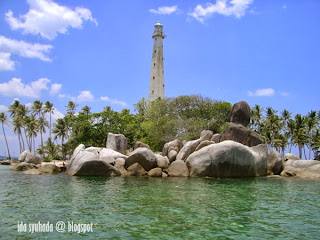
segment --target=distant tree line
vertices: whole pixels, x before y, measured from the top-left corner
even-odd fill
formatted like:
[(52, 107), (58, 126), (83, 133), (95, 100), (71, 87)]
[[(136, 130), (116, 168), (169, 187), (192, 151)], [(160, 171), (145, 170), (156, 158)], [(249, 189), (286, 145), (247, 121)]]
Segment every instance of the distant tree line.
[[(230, 103), (222, 101), (217, 101), (198, 95), (186, 95), (173, 98), (160, 99), (150, 102), (143, 98), (135, 105), (135, 114), (130, 113), (129, 109), (124, 109), (120, 112), (114, 111), (108, 105), (99, 113), (92, 113), (90, 106), (84, 106), (77, 115), (77, 106), (73, 101), (69, 101), (66, 107), (66, 116), (58, 119), (52, 125), (53, 104), (48, 101), (43, 104), (38, 100), (34, 101), (30, 109), (16, 100), (9, 106), (11, 125), (17, 136), (20, 152), (27, 150), (37, 153), (47, 160), (58, 159), (64, 159), (72, 154), (74, 148), (82, 143), (88, 146), (105, 147), (108, 132), (124, 134), (127, 138), (129, 147), (133, 147), (138, 140), (148, 144), (155, 151), (161, 151), (163, 146), (167, 142), (177, 138), (188, 140), (196, 139), (204, 128), (219, 133), (228, 127), (226, 120), (228, 114), (232, 107)], [(265, 111), (258, 105), (252, 108), (251, 128), (260, 134), (270, 150), (275, 149), (283, 153), (287, 150), (291, 151), (292, 146), (298, 146), (300, 158), (304, 154), (307, 159), (306, 148), (309, 148), (309, 159), (313, 150), (315, 157), (320, 146), (320, 112), (312, 111), (305, 117), (298, 113), (292, 120), (290, 111), (284, 110), (279, 116), (276, 111), (269, 107)], [(9, 157), (10, 152), (3, 126), (10, 123), (5, 113), (0, 113), (0, 119)], [(40, 146), (35, 146), (35, 138), (40, 136)], [(49, 136), (44, 142), (43, 136), (48, 130)]]

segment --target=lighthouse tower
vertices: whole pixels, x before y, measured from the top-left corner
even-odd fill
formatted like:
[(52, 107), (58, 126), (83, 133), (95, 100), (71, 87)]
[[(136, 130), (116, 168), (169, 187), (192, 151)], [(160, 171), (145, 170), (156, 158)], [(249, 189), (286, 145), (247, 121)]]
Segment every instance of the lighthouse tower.
[(151, 72), (149, 90), (149, 96), (148, 100), (153, 101), (160, 97), (160, 98), (164, 98), (165, 97), (164, 88), (164, 77), (163, 56), (163, 40), (166, 36), (163, 32), (163, 25), (159, 22), (154, 25), (154, 31), (152, 37), (154, 40), (152, 58)]

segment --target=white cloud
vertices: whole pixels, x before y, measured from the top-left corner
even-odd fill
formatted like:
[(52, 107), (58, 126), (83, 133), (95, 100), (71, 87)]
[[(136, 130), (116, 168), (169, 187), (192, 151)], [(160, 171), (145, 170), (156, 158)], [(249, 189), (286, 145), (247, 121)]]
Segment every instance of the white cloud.
[(4, 105), (0, 105), (0, 112), (4, 112), (8, 111), (8, 107)]
[(192, 13), (188, 14), (203, 23), (205, 18), (209, 17), (215, 13), (220, 14), (226, 16), (230, 16), (234, 15), (235, 17), (239, 18), (243, 17), (246, 13), (246, 11), (251, 3), (254, 1), (252, 0), (216, 0), (216, 4), (209, 3), (208, 2), (206, 7), (204, 7), (200, 4), (195, 7)]
[(79, 102), (89, 102), (94, 100), (94, 97), (90, 91), (81, 91), (79, 95), (76, 97), (74, 97), (70, 98), (74, 101)]
[(25, 14), (18, 17), (20, 18), (15, 18), (12, 11), (10, 9), (6, 14), (6, 21), (10, 26), (12, 30), (22, 29), (22, 32), (26, 34), (40, 35), (44, 38), (52, 40), (56, 37), (58, 33), (63, 34), (67, 33), (69, 27), (74, 28), (81, 29), (84, 21), (89, 21), (94, 22), (97, 26), (97, 21), (93, 18), (90, 10), (86, 8), (81, 7), (77, 7), (73, 10), (65, 6), (58, 5), (58, 4), (51, 0), (27, 0), (30, 7), (29, 11)]
[(46, 55), (51, 49), (53, 47), (50, 45), (36, 44), (38, 43), (32, 44), (23, 41), (19, 41), (12, 39), (10, 39), (0, 35), (0, 52), (15, 54), (23, 57), (30, 58), (37, 58), (43, 61), (44, 61), (48, 62), (52, 60)]
[(14, 70), (14, 62), (10, 60), (11, 55), (10, 53), (0, 52), (0, 71), (10, 71)]
[(273, 96), (275, 94), (275, 90), (271, 88), (268, 88), (264, 89), (258, 89), (254, 92), (250, 91), (248, 91), (248, 96)]
[(32, 82), (28, 85), (22, 83), (21, 79), (17, 78), (13, 78), (8, 82), (4, 83), (0, 83), (0, 95), (3, 96), (21, 97), (38, 98), (41, 96), (41, 92), (44, 90), (48, 90), (47, 86), (50, 81), (49, 79), (45, 78), (41, 78), (37, 80)]
[(129, 106), (128, 105), (126, 102), (115, 99), (112, 99), (106, 96), (102, 96), (101, 98), (100, 96), (100, 100), (108, 102), (115, 105), (125, 106)]
[(63, 84), (59, 84), (55, 83), (51, 85), (50, 91), (50, 95), (55, 95), (59, 93), (61, 89), (62, 85)]
[(170, 6), (172, 7), (166, 6), (160, 7), (157, 9), (150, 9), (149, 11), (152, 13), (162, 15), (169, 15), (177, 11), (178, 10), (178, 6), (176, 5), (174, 6)]

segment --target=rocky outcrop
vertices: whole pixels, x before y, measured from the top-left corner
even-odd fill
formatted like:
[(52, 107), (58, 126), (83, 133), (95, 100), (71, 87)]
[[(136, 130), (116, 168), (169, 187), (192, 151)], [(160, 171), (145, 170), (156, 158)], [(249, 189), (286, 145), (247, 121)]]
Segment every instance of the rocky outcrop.
[(282, 158), (281, 154), (277, 151), (272, 151), (268, 154), (267, 161), (267, 174), (270, 175), (279, 175), (281, 173), (282, 169)]
[(171, 177), (188, 177), (189, 175), (189, 171), (187, 166), (185, 162), (181, 160), (177, 160), (173, 162), (172, 162), (169, 167), (168, 170), (168, 175)]
[(129, 166), (127, 170), (128, 170), (128, 175), (131, 176), (145, 176), (146, 174), (146, 172), (144, 168), (138, 163), (135, 163), (130, 166)]
[(178, 154), (177, 151), (173, 150), (171, 150), (168, 154), (168, 158), (170, 163), (174, 161), (174, 159), (175, 161)]
[(157, 166), (162, 169), (167, 169), (170, 163), (168, 157), (164, 156), (166, 157), (163, 157), (157, 158), (156, 163), (157, 161)]
[(189, 141), (184, 145), (178, 154), (176, 158), (177, 160), (181, 160), (185, 161), (189, 155), (193, 152), (194, 152), (197, 147), (202, 141), (202, 139), (196, 139), (198, 140)]
[(151, 177), (162, 177), (162, 169), (160, 168), (155, 168), (151, 169), (148, 173), (148, 176)]
[(114, 150), (123, 154), (126, 154), (127, 148), (127, 140), (125, 136), (121, 134), (118, 134), (108, 133), (107, 141), (106, 146), (106, 148)]
[(302, 159), (295, 155), (291, 153), (287, 153), (286, 155), (285, 153), (284, 160), (302, 160)]
[(36, 169), (37, 168), (35, 164), (23, 162), (22, 163), (13, 165), (13, 168), (12, 166), (11, 170), (16, 171), (24, 171), (32, 169)]
[(66, 173), (69, 175), (82, 176), (119, 176), (120, 174), (119, 170), (112, 166), (110, 163), (114, 164), (116, 155), (120, 157), (125, 156), (114, 151), (110, 149), (101, 149), (97, 148), (95, 149), (91, 147), (87, 149), (89, 150), (83, 149), (82, 144), (76, 148), (72, 157), (67, 167)]
[(232, 108), (227, 117), (227, 121), (230, 122), (243, 125), (245, 127), (247, 127), (249, 125), (251, 116), (251, 111), (250, 107), (248, 103), (244, 101), (240, 101), (240, 102), (235, 103)]
[(202, 141), (209, 140), (210, 140), (213, 135), (213, 132), (210, 130), (203, 130), (200, 135), (200, 139), (202, 139)]
[(26, 150), (27, 151), (22, 152), (19, 157), (18, 160), (18, 161), (23, 162), (23, 161), (27, 163), (38, 164), (40, 164), (42, 161), (42, 159), (36, 155)]
[(230, 123), (230, 124), (226, 130), (220, 134), (220, 142), (227, 140), (231, 140), (245, 145), (250, 147), (258, 145), (262, 143), (262, 139), (260, 135), (255, 132), (248, 129), (242, 125), (240, 124)]
[(172, 141), (165, 144), (163, 148), (162, 153), (163, 156), (167, 156), (169, 157), (168, 155), (172, 150), (178, 153), (181, 149), (183, 147), (183, 143), (178, 139), (176, 139)]
[(41, 164), (39, 168), (37, 169), (42, 173), (49, 173), (51, 174), (56, 173), (60, 173), (61, 171), (61, 169), (53, 163), (48, 163), (44, 164)]
[(219, 143), (220, 141), (221, 135), (217, 133), (213, 135), (211, 139), (211, 141), (216, 142), (214, 143)]
[(147, 148), (151, 150), (150, 146), (149, 145), (144, 143), (140, 141), (137, 141), (134, 145), (134, 149), (141, 148), (142, 147)]
[(284, 161), (284, 166), (283, 170), (280, 175), (283, 176), (292, 177), (290, 176), (305, 178), (320, 178), (320, 161), (314, 160), (294, 160), (290, 159)]
[(203, 148), (191, 154), (186, 161), (186, 163), (190, 171), (190, 177), (219, 177), (223, 178), (230, 177), (244, 177), (267, 176), (267, 157), (268, 151), (266, 145), (260, 145), (253, 147), (248, 147), (233, 141), (225, 141), (220, 143), (211, 145)]
[(125, 162), (125, 166), (127, 169), (132, 165), (136, 163), (138, 163), (147, 171), (148, 171), (153, 168), (156, 167), (157, 162), (157, 158), (154, 153), (150, 150), (146, 148), (137, 148), (129, 155)]
[(207, 140), (202, 141), (200, 144), (199, 144), (195, 150), (196, 151), (197, 151), (204, 147), (215, 143), (215, 142)]

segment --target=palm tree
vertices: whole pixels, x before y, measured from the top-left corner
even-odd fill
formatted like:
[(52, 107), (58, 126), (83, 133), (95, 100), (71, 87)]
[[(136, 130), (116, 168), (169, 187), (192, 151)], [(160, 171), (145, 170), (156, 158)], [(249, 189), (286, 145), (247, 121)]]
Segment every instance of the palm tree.
[(43, 154), (42, 155), (44, 154), (43, 137), (42, 134), (45, 133), (46, 133), (46, 127), (50, 126), (49, 125), (48, 121), (46, 120), (44, 120), (46, 119), (42, 116), (38, 118), (38, 129), (40, 133), (41, 139), (41, 149)]
[[(54, 139), (55, 141), (58, 137), (61, 138), (61, 146), (65, 145), (64, 144), (64, 139), (68, 136), (68, 132), (69, 128), (68, 125), (68, 121), (64, 118), (59, 118), (61, 119), (57, 119), (57, 121), (54, 125), (53, 133), (55, 134)], [(61, 157), (64, 159), (64, 156)]]
[(5, 140), (7, 148), (8, 154), (9, 159), (11, 159), (11, 157), (8, 144), (4, 128), (4, 124), (8, 125), (8, 120), (7, 115), (3, 112), (1, 112), (0, 115), (0, 119), (2, 126), (3, 133)]
[(73, 101), (69, 101), (67, 107), (66, 105), (67, 109), (67, 115), (71, 117), (75, 116), (76, 107), (79, 105), (76, 105)]
[(23, 150), (24, 152), (25, 147), (24, 149), (24, 144), (22, 134), (23, 123), (21, 118), (16, 117), (12, 119), (13, 130), (16, 134), (17, 133), (19, 144), (20, 153), (22, 153)]
[(320, 130), (318, 129), (316, 129), (313, 134), (311, 138), (310, 145), (314, 153), (314, 159), (319, 160), (320, 160), (319, 157), (319, 151), (318, 151), (320, 147)]
[(81, 112), (87, 116), (87, 121), (89, 118), (89, 114), (91, 114), (91, 110), (90, 112), (91, 108), (89, 106), (85, 105), (81, 110), (83, 111)]
[(31, 152), (33, 148), (33, 152), (35, 152), (35, 139), (37, 135), (38, 126), (37, 124), (37, 120), (34, 114), (30, 116), (26, 116), (25, 119), (25, 129), (27, 136), (29, 139), (29, 148), (30, 152)]
[(48, 156), (51, 156), (51, 159), (54, 159), (57, 154), (58, 154), (59, 150), (59, 146), (55, 145), (53, 141), (52, 142), (51, 138), (48, 138), (44, 147), (44, 152), (48, 154)]
[(251, 113), (251, 125), (257, 127), (255, 128), (259, 131), (258, 132), (260, 131), (260, 127), (263, 113), (263, 108), (256, 104), (255, 107), (252, 108)]
[(304, 117), (300, 114), (296, 114), (295, 119), (295, 126), (293, 134), (293, 143), (298, 146), (299, 152), (299, 157), (302, 158), (302, 151), (304, 148), (304, 146), (307, 141), (307, 131), (305, 117)]
[(54, 114), (54, 110), (53, 103), (51, 103), (48, 101), (46, 101), (44, 105), (44, 113), (49, 113), (50, 122), (49, 125), (50, 130), (49, 135), (50, 139), (51, 137), (51, 133), (52, 131), (51, 132), (52, 121), (51, 123), (52, 118), (52, 114)]
[(41, 115), (43, 108), (42, 110), (43, 103), (41, 101), (37, 100), (35, 100), (31, 108), (31, 110), (34, 115), (39, 115), (40, 117), (40, 113)]
[(19, 100), (14, 100), (14, 101), (10, 106), (9, 104), (8, 110), (10, 113), (10, 117), (13, 118), (18, 114), (18, 111), (20, 104)]
[(310, 142), (311, 144), (311, 138), (315, 129), (317, 125), (318, 120), (317, 117), (317, 113), (316, 111), (312, 111), (307, 114), (306, 119), (307, 132), (309, 137), (307, 144), (309, 148), (309, 159), (311, 159), (311, 147)]

